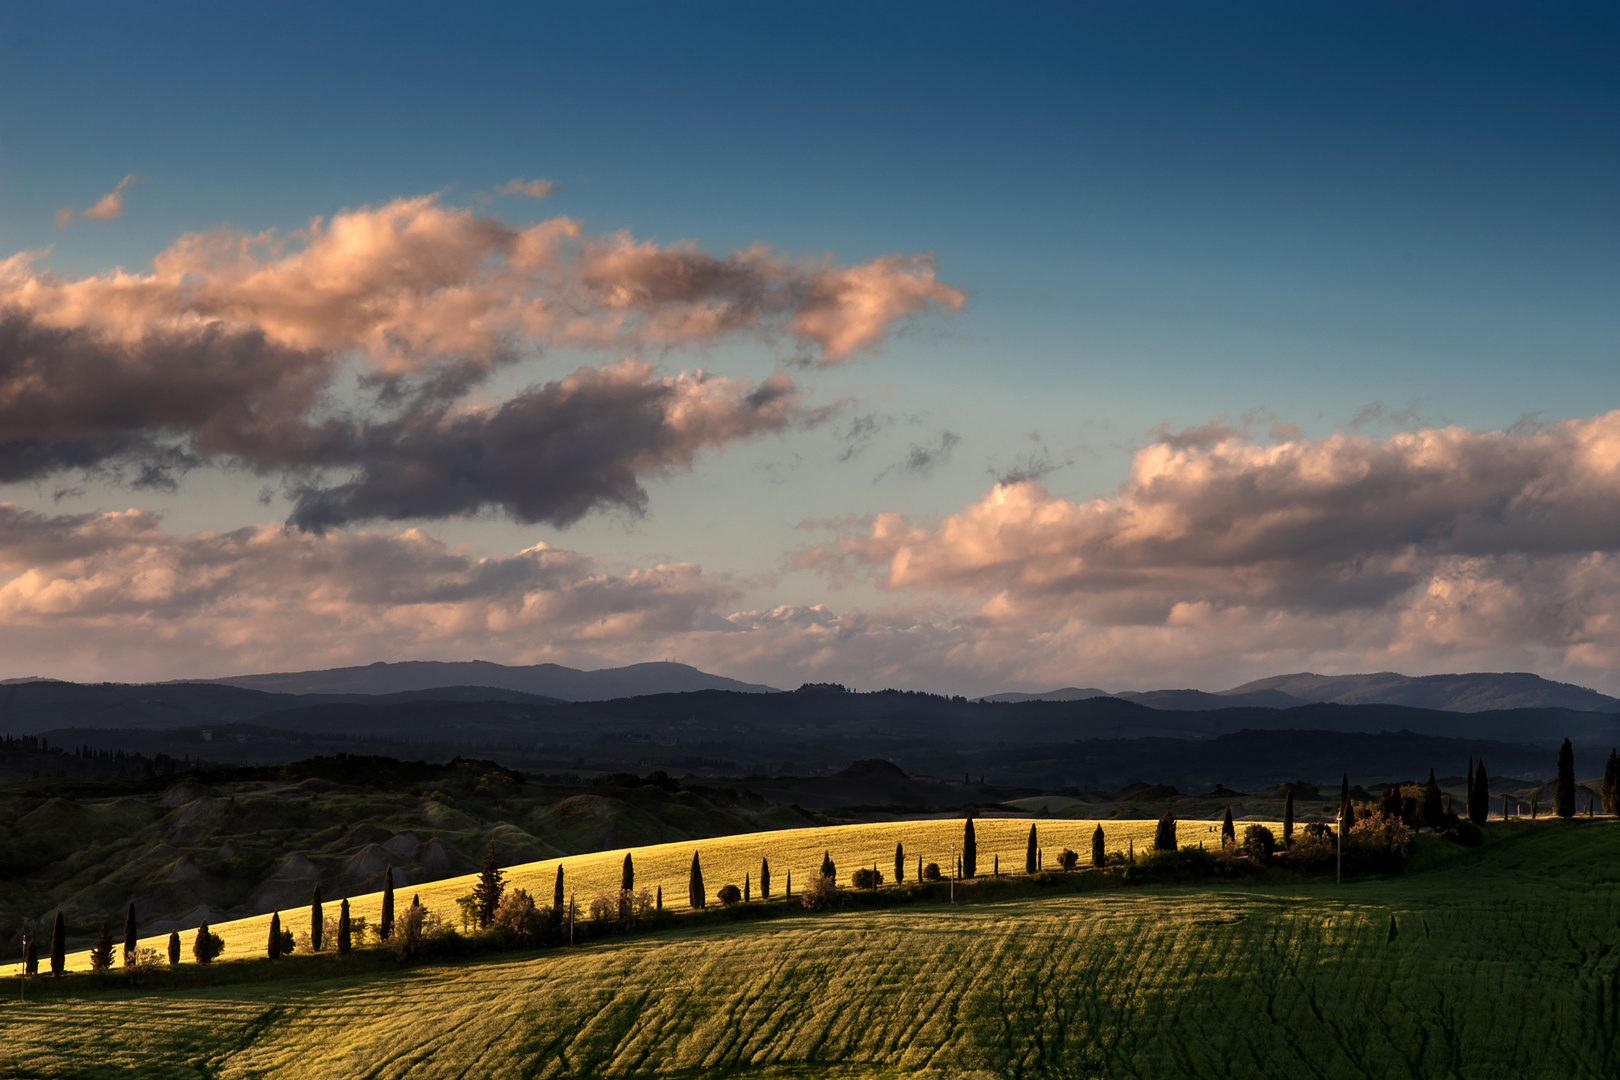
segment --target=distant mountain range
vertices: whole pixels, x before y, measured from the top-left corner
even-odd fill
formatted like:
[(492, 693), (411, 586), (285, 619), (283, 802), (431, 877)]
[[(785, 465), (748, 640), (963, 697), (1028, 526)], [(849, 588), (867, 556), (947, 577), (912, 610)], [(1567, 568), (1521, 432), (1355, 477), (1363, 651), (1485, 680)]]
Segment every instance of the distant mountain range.
[(1322, 703), (1353, 705), (1378, 704), (1467, 713), (1526, 708), (1553, 708), (1620, 714), (1620, 699), (1577, 685), (1552, 681), (1530, 673), (1477, 673), (1412, 677), (1390, 672), (1329, 676), (1306, 673), (1273, 676), (1215, 693), (1190, 689), (1171, 689), (1111, 694), (1100, 689), (1068, 687), (1042, 693), (1002, 693), (981, 699), (992, 702), (1071, 701), (1110, 696), (1161, 710), (1194, 711), (1245, 707), (1286, 708)]
[(553, 664), (510, 666), (484, 661), (453, 662), (408, 661), (302, 672), (247, 675), (184, 682), (204, 682), (281, 694), (380, 695), (426, 691), (446, 687), (487, 687), (573, 702), (598, 701), (658, 694), (718, 690), (754, 693), (778, 692), (771, 686), (747, 683), (707, 673), (687, 665), (670, 662), (641, 663), (624, 667), (586, 671)]

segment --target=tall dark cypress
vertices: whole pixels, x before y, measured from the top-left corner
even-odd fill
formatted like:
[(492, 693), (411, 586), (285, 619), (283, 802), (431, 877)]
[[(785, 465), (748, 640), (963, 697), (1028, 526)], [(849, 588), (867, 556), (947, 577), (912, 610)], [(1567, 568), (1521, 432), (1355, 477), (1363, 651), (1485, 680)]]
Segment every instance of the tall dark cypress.
[(474, 889), (474, 895), (479, 929), (487, 929), (492, 923), (504, 891), (504, 875), (499, 866), (492, 838), (488, 843), (482, 865), (479, 880)]
[(282, 936), (281, 925), (279, 917), (279, 910), (273, 914), (269, 927), (267, 942), (267, 955), (270, 960), (277, 960), (281, 957)]
[(904, 879), (904, 873), (905, 857), (903, 847), (903, 843), (897, 842), (894, 858), (894, 872), (895, 882), (897, 885), (902, 883)]
[(1295, 812), (1293, 787), (1288, 787), (1285, 797), (1282, 826), (1283, 832), (1282, 842), (1285, 849), (1291, 845), (1291, 840), (1294, 829), (1294, 818)]
[(1032, 823), (1028, 835), (1026, 851), (1026, 874), (1034, 875), (1039, 869), (1038, 863), (1037, 830), (1036, 825)]
[(834, 863), (830, 856), (830, 851), (826, 851), (820, 869), (821, 877), (836, 880), (836, 868)]
[(560, 924), (564, 914), (565, 906), (564, 867), (559, 863), (556, 875), (552, 911), (552, 923)]
[(1620, 814), (1620, 752), (1612, 748), (1606, 761), (1603, 788), (1603, 808), (1606, 814)]
[(35, 938), (31, 936), (26, 941), (24, 959), (24, 974), (30, 977), (38, 975), (38, 959), (37, 944)]
[(1422, 814), (1425, 824), (1431, 829), (1438, 829), (1443, 820), (1442, 794), (1436, 779), (1432, 766), (1424, 789), (1424, 797), (1422, 807)]
[(1106, 859), (1104, 832), (1100, 824), (1095, 827), (1092, 838), (1092, 863), (1094, 867), (1100, 868), (1105, 865)]
[(695, 909), (704, 908), (706, 903), (705, 891), (700, 861), (698, 852), (694, 852), (689, 875), (689, 905)]
[(102, 920), (98, 936), (92, 947), (90, 955), (92, 969), (98, 972), (107, 971), (111, 966), (114, 944), (107, 920)]
[(313, 888), (311, 903), (311, 925), (309, 934), (311, 951), (318, 952), (322, 950), (324, 933), (324, 917), (320, 890), (318, 884)]
[(621, 876), (621, 891), (633, 891), (634, 885), (635, 873), (631, 854), (627, 852), (624, 858)]
[(1465, 816), (1472, 817), (1474, 802), (1474, 765), (1472, 755), (1470, 755), (1468, 767), (1465, 777)]
[(768, 863), (768, 858), (762, 857), (761, 866), (759, 874), (761, 896), (762, 900), (770, 900), (770, 871)]
[(1565, 738), (1562, 743), (1557, 756), (1557, 774), (1555, 792), (1555, 811), (1558, 816), (1567, 819), (1572, 817), (1575, 811), (1575, 779), (1572, 747), (1569, 739)]
[(1235, 844), (1235, 827), (1230, 804), (1228, 804), (1225, 811), (1221, 828), (1222, 845)]
[(349, 900), (345, 898), (341, 903), (338, 923), (336, 948), (339, 955), (347, 955), (351, 948), (351, 921)]
[(1474, 800), (1470, 807), (1470, 818), (1476, 825), (1483, 826), (1489, 818), (1489, 791), (1488, 778), (1483, 759), (1480, 759), (1475, 768), (1472, 791)]
[(966, 878), (976, 878), (976, 838), (973, 820), (970, 815), (965, 822), (962, 850), (962, 876)]
[(393, 867), (389, 865), (385, 871), (385, 879), (378, 930), (379, 940), (386, 941), (392, 936), (394, 920), (394, 907)]
[(1176, 826), (1175, 818), (1167, 811), (1161, 818), (1157, 824), (1154, 842), (1155, 851), (1166, 851), (1173, 852), (1177, 850)]
[(54, 920), (50, 956), (50, 965), (53, 978), (61, 977), (64, 973), (65, 967), (65, 955), (66, 935), (64, 914), (59, 909)]
[(168, 955), (170, 966), (178, 966), (181, 959), (181, 940), (177, 930), (172, 930), (168, 943)]
[(134, 903), (130, 902), (127, 909), (124, 931), (123, 950), (123, 966), (128, 967), (134, 966), (138, 944), (138, 937), (136, 915)]

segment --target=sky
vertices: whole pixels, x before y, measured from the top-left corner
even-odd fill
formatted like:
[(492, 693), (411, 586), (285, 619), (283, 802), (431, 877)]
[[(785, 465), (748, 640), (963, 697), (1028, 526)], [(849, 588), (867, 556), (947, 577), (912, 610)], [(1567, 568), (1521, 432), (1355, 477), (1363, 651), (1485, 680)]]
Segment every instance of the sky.
[(1620, 693), (1620, 16), (1608, 4), (586, 4), (0, 3), (0, 676), (142, 681), (421, 658), (604, 667), (667, 658), (776, 687), (816, 681), (970, 694), (1063, 687), (1222, 689), (1279, 672), (1520, 670)]

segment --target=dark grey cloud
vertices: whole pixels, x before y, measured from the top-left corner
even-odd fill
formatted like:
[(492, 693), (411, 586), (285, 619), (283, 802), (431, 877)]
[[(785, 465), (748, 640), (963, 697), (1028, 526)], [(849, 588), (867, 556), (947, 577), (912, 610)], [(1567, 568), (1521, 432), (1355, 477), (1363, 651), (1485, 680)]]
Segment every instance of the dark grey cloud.
[(929, 476), (935, 468), (949, 460), (956, 446), (962, 442), (961, 437), (948, 430), (944, 430), (935, 442), (927, 444), (911, 443), (905, 459), (880, 471), (873, 479), (875, 484), (894, 472), (902, 472), (921, 477)]

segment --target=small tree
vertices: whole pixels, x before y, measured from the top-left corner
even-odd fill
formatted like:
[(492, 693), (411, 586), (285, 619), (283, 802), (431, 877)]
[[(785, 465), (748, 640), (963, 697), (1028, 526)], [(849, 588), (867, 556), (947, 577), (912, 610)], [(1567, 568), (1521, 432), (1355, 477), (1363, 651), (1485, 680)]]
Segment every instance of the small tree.
[(894, 880), (897, 885), (903, 883), (904, 877), (905, 855), (902, 842), (897, 842), (894, 857)]
[(1294, 828), (1294, 817), (1295, 813), (1293, 788), (1290, 786), (1286, 791), (1284, 804), (1282, 825), (1283, 831), (1282, 845), (1286, 848), (1291, 845)]
[(1074, 871), (1078, 864), (1078, 854), (1072, 850), (1065, 848), (1060, 852), (1059, 861), (1060, 868), (1065, 871)]
[(336, 948), (339, 955), (347, 955), (351, 949), (351, 918), (349, 901), (345, 898), (341, 903), (338, 923)]
[(1155, 851), (1177, 851), (1176, 822), (1172, 814), (1167, 812), (1162, 816), (1157, 825), (1154, 843)]
[(1032, 823), (1029, 831), (1026, 850), (1026, 861), (1025, 868), (1026, 874), (1032, 875), (1038, 872), (1039, 866), (1039, 857), (1037, 843), (1037, 827)]
[(882, 884), (882, 876), (876, 868), (869, 868), (863, 867), (855, 870), (851, 876), (851, 887), (858, 889), (875, 889)]
[(309, 934), (309, 944), (312, 952), (320, 952), (323, 946), (324, 926), (324, 919), (320, 889), (318, 884), (313, 888), (311, 903), (311, 926)]
[(279, 911), (273, 913), (268, 932), (267, 945), (267, 957), (272, 960), (278, 960), (282, 952), (282, 932)]
[(59, 908), (54, 920), (50, 952), (50, 965), (53, 978), (60, 978), (65, 972), (65, 955), (66, 935), (64, 915)]
[(760, 872), (760, 884), (761, 900), (770, 900), (770, 871), (767, 858), (762, 857)]
[(178, 930), (172, 930), (168, 942), (168, 958), (171, 966), (176, 966), (180, 963), (182, 947)]
[[(474, 889), (474, 894), (479, 930), (487, 929), (492, 921), (504, 889), (504, 875), (499, 866), (492, 838), (487, 845), (478, 882)], [(629, 869), (628, 854), (626, 860), (626, 873), (633, 874)]]
[(1572, 747), (1569, 739), (1565, 737), (1557, 754), (1557, 773), (1555, 793), (1555, 811), (1558, 816), (1567, 819), (1571, 818), (1575, 811), (1575, 779)]
[(136, 914), (134, 905), (131, 901), (127, 907), (124, 931), (122, 963), (124, 967), (131, 967), (135, 964), (138, 945), (138, 938)]
[(930, 862), (921, 871), (920, 876), (923, 880), (936, 882), (942, 880), (942, 876), (941, 871), (937, 863)]
[(1235, 844), (1235, 827), (1230, 803), (1225, 810), (1221, 828), (1222, 848)]
[(1472, 793), (1474, 800), (1469, 809), (1471, 818), (1475, 825), (1483, 826), (1489, 817), (1489, 793), (1488, 778), (1482, 758), (1476, 766)]
[(703, 877), (698, 853), (694, 852), (690, 869), (689, 880), (689, 903), (692, 908), (697, 909), (704, 908), (706, 903)]
[(631, 854), (627, 852), (624, 858), (621, 876), (621, 891), (634, 892), (635, 873)]
[(830, 856), (830, 851), (826, 851), (820, 868), (820, 872), (823, 877), (836, 881), (836, 868), (834, 863)]
[(92, 946), (90, 953), (91, 968), (95, 972), (105, 972), (111, 967), (114, 948), (114, 941), (107, 921), (103, 920), (100, 925), (99, 934)]
[(961, 861), (963, 878), (976, 878), (976, 839), (973, 819), (971, 815), (965, 820)]
[(388, 942), (393, 932), (395, 910), (393, 878), (393, 868), (390, 864), (385, 871), (385, 881), (377, 936), (380, 941)]
[(1103, 827), (1099, 824), (1095, 827), (1092, 838), (1092, 865), (1097, 868), (1102, 868), (1106, 862), (1105, 840)]
[(741, 891), (733, 884), (725, 884), (717, 892), (717, 897), (722, 904), (729, 907), (738, 903), (743, 899)]
[(200, 964), (206, 965), (212, 963), (224, 950), (224, 941), (220, 936), (211, 932), (206, 921), (199, 926), (194, 942), (192, 951), (195, 960)]
[(1441, 790), (1436, 780), (1432, 766), (1424, 788), (1421, 814), (1426, 826), (1437, 831), (1444, 820), (1444, 811)]
[(1244, 847), (1252, 865), (1262, 866), (1269, 862), (1275, 848), (1275, 839), (1270, 830), (1263, 825), (1251, 824), (1246, 828), (1244, 836)]

